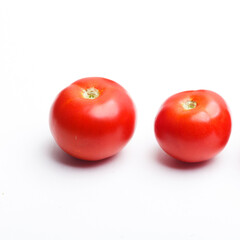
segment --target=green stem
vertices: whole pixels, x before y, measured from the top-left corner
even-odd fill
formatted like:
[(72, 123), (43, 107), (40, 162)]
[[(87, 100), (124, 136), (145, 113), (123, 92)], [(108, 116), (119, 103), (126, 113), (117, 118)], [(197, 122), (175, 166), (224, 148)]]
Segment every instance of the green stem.
[(197, 104), (197, 102), (192, 100), (188, 100), (182, 104), (183, 108), (186, 110), (190, 110), (196, 108)]

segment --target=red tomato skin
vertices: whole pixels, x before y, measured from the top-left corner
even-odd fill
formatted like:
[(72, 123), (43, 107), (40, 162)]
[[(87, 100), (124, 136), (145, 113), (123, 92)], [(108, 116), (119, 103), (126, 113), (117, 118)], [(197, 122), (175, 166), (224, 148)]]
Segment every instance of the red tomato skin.
[[(60, 92), (53, 104), (50, 113), (50, 128), (53, 136), (58, 145), (67, 153), (76, 158), (85, 160), (94, 161), (103, 159), (114, 155), (120, 151), (125, 146), (132, 136), (134, 131), (136, 114), (133, 102), (125, 89), (115, 82), (108, 79), (97, 77), (90, 77), (78, 80)], [(93, 88), (99, 89), (100, 96), (94, 99), (87, 99), (82, 96), (82, 89)]]
[[(194, 91), (187, 91), (175, 94), (169, 98), (164, 102), (155, 119), (155, 135), (159, 144), (164, 151), (176, 159), (186, 162), (199, 162), (211, 159), (223, 149), (227, 143), (229, 139), (231, 131), (231, 117), (227, 105), (222, 97), (216, 93), (208, 90), (198, 90)], [(190, 100), (194, 101), (198, 104), (195, 108), (187, 110), (183, 108), (183, 102)]]

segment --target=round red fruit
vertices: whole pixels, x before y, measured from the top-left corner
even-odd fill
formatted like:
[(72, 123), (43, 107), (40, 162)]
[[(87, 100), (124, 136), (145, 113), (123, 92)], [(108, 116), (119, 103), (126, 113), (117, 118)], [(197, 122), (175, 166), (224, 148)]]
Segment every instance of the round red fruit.
[(94, 161), (103, 159), (114, 155), (120, 151), (132, 137), (135, 126), (135, 110), (133, 102), (124, 88), (115, 82), (108, 79), (97, 77), (91, 77), (78, 80), (60, 92), (53, 104), (50, 113), (50, 128), (53, 136), (58, 145), (67, 153), (77, 158), (85, 160)]
[(231, 132), (231, 117), (226, 103), (221, 96), (214, 92), (206, 90), (198, 90), (196, 91), (188, 91), (177, 93), (166, 100), (159, 111), (155, 120), (155, 133), (158, 143), (164, 151), (176, 159), (186, 162), (199, 162), (211, 159), (223, 149), (227, 143)]

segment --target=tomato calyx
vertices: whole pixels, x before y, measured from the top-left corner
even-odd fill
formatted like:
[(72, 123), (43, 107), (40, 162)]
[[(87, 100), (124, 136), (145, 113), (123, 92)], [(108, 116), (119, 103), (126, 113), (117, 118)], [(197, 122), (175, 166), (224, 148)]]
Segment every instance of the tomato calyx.
[(95, 99), (100, 96), (99, 90), (93, 87), (85, 89), (82, 89), (82, 94), (83, 98), (88, 99)]
[(197, 102), (192, 100), (188, 100), (184, 102), (183, 101), (182, 105), (185, 110), (189, 110), (193, 109), (197, 107)]

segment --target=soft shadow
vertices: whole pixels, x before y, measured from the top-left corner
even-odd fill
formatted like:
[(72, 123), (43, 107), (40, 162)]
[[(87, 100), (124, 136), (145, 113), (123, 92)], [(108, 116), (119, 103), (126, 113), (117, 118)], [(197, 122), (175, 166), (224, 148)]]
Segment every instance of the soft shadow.
[(180, 170), (190, 170), (202, 168), (208, 166), (213, 163), (214, 159), (214, 158), (203, 162), (191, 163), (183, 162), (172, 157), (165, 153), (162, 149), (158, 148), (159, 149), (155, 150), (155, 158), (157, 162), (158, 163), (169, 168)]
[(111, 157), (106, 158), (102, 160), (96, 161), (88, 161), (75, 158), (66, 153), (54, 143), (55, 144), (50, 144), (49, 149), (49, 154), (52, 160), (58, 163), (69, 166), (69, 167), (80, 168), (87, 168), (98, 167), (108, 163), (112, 161), (116, 158), (118, 154), (115, 155)]

